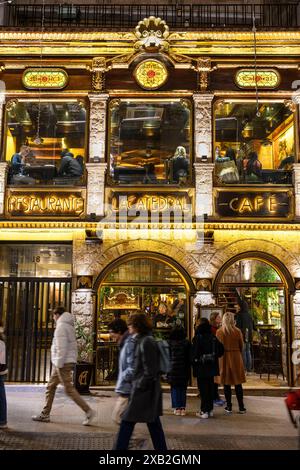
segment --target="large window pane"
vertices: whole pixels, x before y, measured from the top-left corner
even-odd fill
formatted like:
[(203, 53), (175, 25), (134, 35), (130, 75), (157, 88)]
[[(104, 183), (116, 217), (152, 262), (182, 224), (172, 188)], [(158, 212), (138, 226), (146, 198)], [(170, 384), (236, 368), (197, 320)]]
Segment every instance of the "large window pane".
[(157, 184), (170, 183), (185, 185), (189, 182), (191, 173), (191, 148), (190, 105), (187, 100), (127, 100), (113, 100), (110, 106), (109, 128), (110, 132), (109, 145), (109, 152), (110, 174), (113, 182), (121, 184)]
[(56, 278), (71, 277), (72, 269), (72, 247), (69, 245), (53, 244), (0, 244), (0, 277), (51, 277)]
[(294, 122), (294, 116), (288, 103), (278, 102), (260, 102), (257, 110), (256, 102), (233, 102), (226, 100), (217, 102), (214, 108), (214, 119), (215, 133), (214, 148), (215, 176), (217, 184), (232, 184), (245, 183), (262, 184), (266, 183), (281, 184), (291, 184), (291, 175), (292, 165), (295, 161)]
[(6, 146), (5, 159), (10, 163), (9, 174), (9, 184), (16, 185), (22, 185), (51, 184), (64, 185), (83, 184), (84, 166), (86, 157), (85, 150), (86, 111), (84, 102), (75, 100), (70, 102), (52, 101), (54, 102), (12, 100), (6, 106)]

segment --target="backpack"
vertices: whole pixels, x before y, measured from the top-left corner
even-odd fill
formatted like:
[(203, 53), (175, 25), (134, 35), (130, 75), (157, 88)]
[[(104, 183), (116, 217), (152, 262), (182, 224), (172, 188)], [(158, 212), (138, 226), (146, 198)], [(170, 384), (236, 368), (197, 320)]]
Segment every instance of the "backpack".
[(167, 341), (165, 340), (156, 340), (158, 347), (160, 355), (159, 358), (159, 370), (162, 375), (165, 375), (170, 372), (171, 368), (171, 360), (170, 347)]

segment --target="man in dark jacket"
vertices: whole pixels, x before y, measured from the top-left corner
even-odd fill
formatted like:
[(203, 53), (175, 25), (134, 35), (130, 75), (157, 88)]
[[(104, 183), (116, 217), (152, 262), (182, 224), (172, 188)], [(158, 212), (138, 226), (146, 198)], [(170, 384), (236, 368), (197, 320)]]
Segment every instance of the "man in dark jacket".
[(236, 326), (242, 331), (244, 343), (243, 356), (243, 360), (245, 369), (249, 372), (252, 370), (252, 356), (251, 349), (253, 332), (254, 326), (253, 319), (249, 311), (248, 303), (241, 298), (235, 306), (236, 310)]
[(83, 168), (80, 164), (75, 158), (74, 160), (74, 156), (71, 152), (65, 151), (63, 151), (61, 155), (62, 158), (60, 166), (58, 170), (58, 175), (60, 176), (71, 177), (78, 177), (82, 176), (83, 172)]

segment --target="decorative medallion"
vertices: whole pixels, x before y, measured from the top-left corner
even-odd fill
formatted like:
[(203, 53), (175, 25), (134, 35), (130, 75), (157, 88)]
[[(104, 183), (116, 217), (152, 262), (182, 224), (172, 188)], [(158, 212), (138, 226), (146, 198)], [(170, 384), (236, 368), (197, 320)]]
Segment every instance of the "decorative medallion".
[(169, 47), (169, 41), (168, 43), (169, 33), (169, 28), (164, 20), (158, 17), (151, 16), (146, 18), (139, 22), (135, 29), (135, 33), (137, 40), (135, 44), (135, 49), (143, 49), (149, 52), (159, 51), (167, 51)]
[(280, 75), (276, 70), (272, 69), (258, 69), (255, 73), (255, 69), (240, 69), (235, 76), (235, 82), (238, 87), (243, 88), (251, 89), (256, 87), (261, 88), (275, 88), (279, 86), (280, 82)]
[(143, 88), (147, 90), (154, 90), (159, 88), (164, 85), (168, 77), (168, 72), (166, 66), (161, 62), (157, 60), (153, 59), (143, 60), (140, 64), (138, 64), (134, 72), (134, 76), (138, 84)]
[(66, 72), (61, 69), (49, 68), (29, 68), (24, 71), (22, 78), (22, 82), (25, 88), (30, 89), (62, 89), (67, 85), (68, 81), (68, 76)]

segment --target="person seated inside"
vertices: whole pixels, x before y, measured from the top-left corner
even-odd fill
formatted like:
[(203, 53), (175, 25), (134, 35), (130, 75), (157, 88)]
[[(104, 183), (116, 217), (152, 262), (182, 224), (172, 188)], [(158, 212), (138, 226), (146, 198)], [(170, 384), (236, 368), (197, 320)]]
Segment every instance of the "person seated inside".
[(155, 173), (155, 165), (152, 163), (147, 163), (149, 164), (145, 164), (144, 166), (146, 173), (145, 178), (144, 176), (143, 183), (146, 184), (153, 184), (157, 183), (157, 179)]
[(189, 160), (186, 155), (186, 149), (182, 146), (178, 146), (175, 151), (174, 155), (171, 160), (172, 182), (174, 183), (185, 184), (187, 181), (189, 173)]
[(84, 172), (84, 157), (81, 155), (77, 155), (75, 159), (76, 159), (76, 160), (80, 165), (82, 169), (82, 172)]
[(80, 164), (74, 157), (74, 155), (70, 152), (66, 150), (61, 152), (61, 161), (60, 166), (58, 170), (58, 176), (62, 177), (73, 178), (78, 178), (82, 176), (83, 174), (83, 168)]
[(278, 169), (281, 170), (289, 171), (293, 169), (293, 164), (295, 163), (295, 159), (294, 155), (289, 155), (289, 156), (285, 158), (281, 161), (279, 166)]
[(253, 151), (254, 152), (250, 152), (248, 157), (244, 161), (244, 165), (245, 181), (248, 182), (257, 182), (261, 181), (262, 173), (262, 165), (258, 158), (258, 157), (257, 153)]
[(215, 173), (216, 175), (222, 183), (235, 183), (239, 181), (239, 174), (236, 163), (236, 159), (235, 152), (232, 148), (228, 148), (224, 157), (218, 155), (215, 159)]
[(11, 159), (11, 182), (14, 184), (35, 184), (35, 180), (27, 175), (25, 174), (25, 170), (26, 166), (30, 166), (29, 159), (33, 158), (33, 154), (29, 146), (25, 145), (22, 145), (19, 152), (14, 154)]

